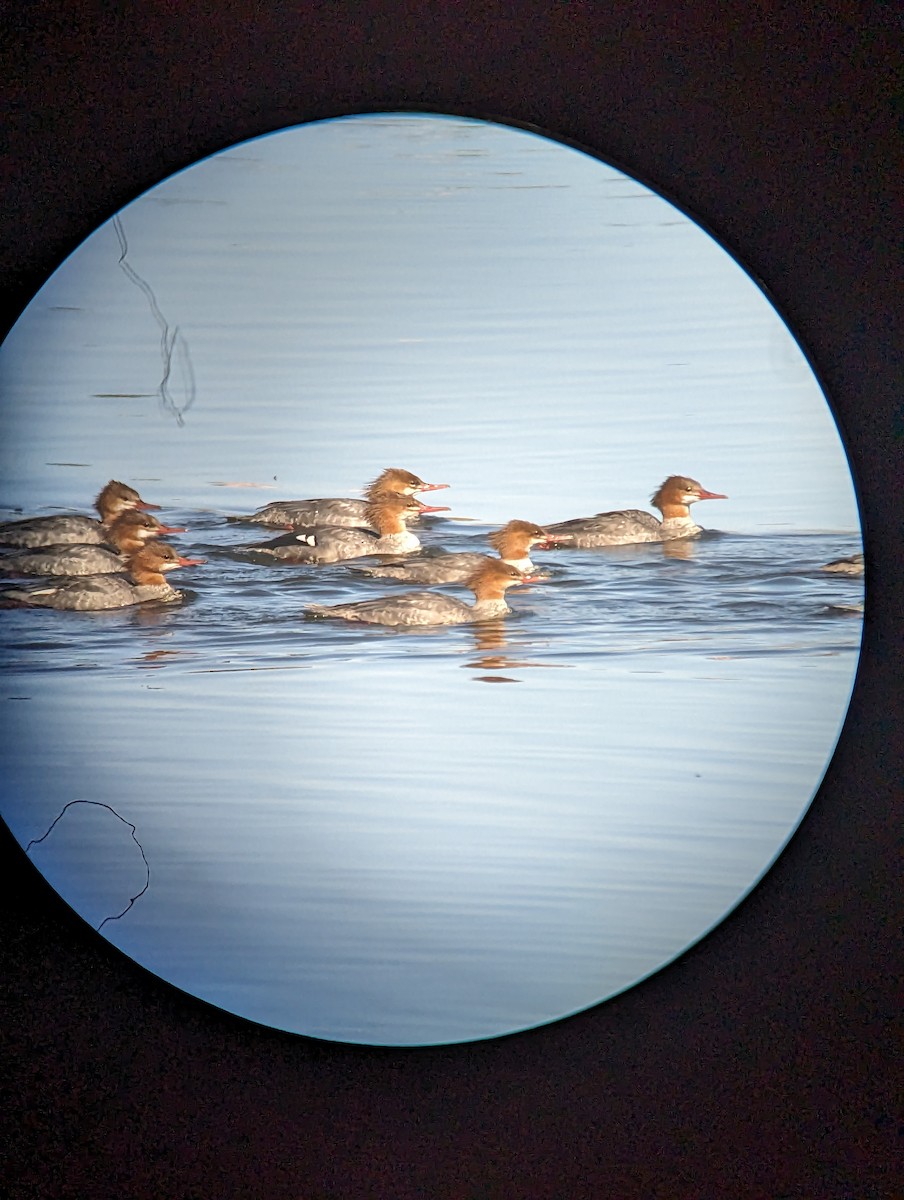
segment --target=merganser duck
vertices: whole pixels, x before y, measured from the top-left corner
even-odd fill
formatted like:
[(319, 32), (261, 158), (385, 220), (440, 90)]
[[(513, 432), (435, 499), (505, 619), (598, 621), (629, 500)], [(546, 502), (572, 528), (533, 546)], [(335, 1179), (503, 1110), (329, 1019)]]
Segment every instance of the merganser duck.
[(0, 524), (0, 545), (19, 547), (35, 547), (68, 544), (104, 544), (112, 521), (123, 512), (131, 509), (158, 510), (160, 506), (144, 502), (137, 491), (121, 482), (110, 480), (95, 499), (95, 506), (100, 516), (100, 520), (78, 515), (45, 516)]
[[(358, 527), (367, 525), (367, 506), (384, 495), (410, 496), (417, 492), (440, 490), (450, 485), (427, 483), (409, 471), (399, 468), (388, 468), (367, 485), (364, 499), (318, 499), (272, 502), (248, 517), (229, 516), (227, 520), (280, 526), (307, 527), (327, 525)], [(442, 509), (430, 509), (425, 506), (422, 511), (446, 511)]]
[(407, 522), (415, 518), (422, 512), (449, 511), (441, 507), (424, 506), (412, 497), (387, 494), (368, 504), (366, 511), (368, 527), (354, 528), (331, 525), (325, 525), (286, 534), (269, 542), (249, 546), (245, 549), (291, 562), (327, 564), (375, 554), (407, 554), (419, 549), (421, 544), (416, 536), (407, 529)]
[[(397, 562), (358, 568), (363, 572), (374, 577), (390, 578), (417, 583), (442, 584), (465, 583), (484, 562), (496, 560), (478, 552), (443, 552), (404, 562)], [(513, 519), (501, 529), (491, 534), (488, 540), (503, 561), (525, 573), (534, 571), (535, 567), (529, 556), (531, 548), (535, 546), (546, 549), (561, 541), (571, 540), (565, 535), (554, 535), (534, 523)]]
[(592, 517), (569, 520), (548, 525), (549, 532), (572, 535), (574, 548), (581, 548), (663, 541), (693, 537), (703, 532), (690, 517), (690, 505), (700, 500), (729, 498), (724, 495), (707, 491), (695, 480), (682, 476), (670, 476), (651, 497), (651, 504), (662, 513), (662, 522), (643, 510), (628, 510), (600, 513)]
[(469, 578), (467, 586), (475, 595), (475, 603), (471, 606), (458, 599), (434, 592), (409, 592), (394, 596), (328, 606), (313, 604), (307, 606), (307, 612), (315, 617), (333, 617), (350, 621), (393, 626), (445, 626), (486, 621), (500, 617), (510, 612), (504, 594), (508, 588), (533, 582), (535, 578), (498, 559), (487, 558)]
[(150, 513), (132, 509), (124, 512), (112, 522), (106, 535), (104, 545), (88, 544), (71, 544), (55, 545), (29, 550), (20, 550), (0, 556), (0, 573), (19, 575), (64, 576), (83, 576), (99, 574), (121, 573), (127, 570), (130, 557), (143, 547), (148, 540), (164, 535), (185, 532), (185, 528), (165, 526)]
[(864, 555), (860, 553), (847, 558), (841, 558), (830, 562), (819, 568), (823, 571), (850, 575), (853, 576), (859, 576), (864, 574)]
[(40, 585), (33, 585), (0, 593), (3, 599), (22, 605), (81, 611), (115, 609), (152, 601), (174, 602), (182, 599), (182, 595), (167, 583), (164, 573), (179, 567), (199, 565), (206, 560), (182, 557), (170, 546), (164, 543), (151, 543), (134, 554), (129, 561), (128, 572), (132, 582), (122, 576), (110, 574), (71, 578), (65, 577)]

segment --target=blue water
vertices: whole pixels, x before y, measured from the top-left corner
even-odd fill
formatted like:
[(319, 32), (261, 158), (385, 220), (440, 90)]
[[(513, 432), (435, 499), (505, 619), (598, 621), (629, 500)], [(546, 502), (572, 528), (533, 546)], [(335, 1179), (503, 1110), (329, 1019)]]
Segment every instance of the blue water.
[[(101, 933), (163, 978), (236, 1013), (292, 1031), (355, 1042), (413, 1044), (477, 1039), (551, 1020), (606, 998), (666, 963), (720, 919), (758, 879), (792, 833), (820, 782), (843, 721), (859, 652), (861, 581), (822, 573), (820, 564), (861, 548), (853, 488), (832, 416), (800, 350), (754, 285), (710, 239), (653, 194), (596, 161), (524, 133), (459, 120), (383, 117), (317, 125), (239, 147), (169, 181), (122, 212), (130, 265), (152, 289), (174, 351), (162, 396), (161, 330), (144, 291), (118, 266), (122, 247), (111, 224), (97, 231), (40, 293), (1, 351), (5, 515), (86, 507), (107, 477), (126, 478), (188, 531), (177, 543), (209, 561), (178, 573), (185, 604), (93, 614), (0, 610), (4, 779), (2, 814), (23, 846), (42, 835), (72, 799), (100, 801), (72, 806), (30, 855), (63, 897), (95, 926), (111, 915)], [(237, 549), (262, 531), (224, 521), (271, 499), (354, 493), (387, 464), (450, 483), (451, 518), (423, 522), (425, 544), (483, 550), (488, 530), (513, 517), (546, 522), (615, 507), (642, 507), (668, 472), (687, 472), (731, 499), (696, 506), (705, 537), (682, 545), (536, 553), (549, 579), (508, 594), (514, 614), (492, 626), (400, 631), (304, 620), (304, 605), (405, 590), (342, 565), (319, 569), (252, 562)]]

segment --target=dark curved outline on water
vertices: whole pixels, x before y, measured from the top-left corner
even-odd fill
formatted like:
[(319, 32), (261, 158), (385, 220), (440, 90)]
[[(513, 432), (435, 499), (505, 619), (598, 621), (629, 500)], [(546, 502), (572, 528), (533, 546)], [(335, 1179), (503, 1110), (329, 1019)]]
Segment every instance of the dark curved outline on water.
[(45, 840), (68, 809), (72, 806), (78, 804), (87, 804), (105, 808), (130, 828), (132, 839), (138, 847), (146, 869), (146, 879), (142, 888), (129, 901), (126, 907), (118, 914), (107, 916), (96, 928), (98, 933), (108, 921), (120, 919), (129, 911), (136, 901), (148, 890), (150, 878), (150, 871), (149, 864), (142, 846), (136, 836), (136, 827), (125, 819), (109, 805), (105, 803), (91, 800), (75, 799), (66, 804), (48, 828), (44, 835), (29, 842), (25, 848), (25, 853), (29, 854), (31, 847)]
[[(195, 379), (188, 344), (177, 326), (172, 328), (161, 312), (152, 288), (126, 261), (128, 245), (120, 217), (117, 213), (111, 220), (120, 243), (121, 253), (119, 264), (126, 276), (141, 290), (148, 300), (153, 315), (161, 330), (160, 346), (163, 363), (163, 376), (157, 389), (164, 409), (172, 414), (180, 426), (184, 425), (183, 414), (191, 407), (196, 395)], [(173, 399), (169, 386), (174, 351), (178, 343), (181, 350), (180, 356), (186, 380), (187, 399), (181, 408)]]

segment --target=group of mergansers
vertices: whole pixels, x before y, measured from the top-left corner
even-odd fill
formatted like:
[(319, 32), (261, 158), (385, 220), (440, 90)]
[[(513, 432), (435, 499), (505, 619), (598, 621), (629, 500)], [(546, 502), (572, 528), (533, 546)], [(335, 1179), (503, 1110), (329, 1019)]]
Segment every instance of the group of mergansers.
[(100, 520), (78, 515), (48, 516), (0, 524), (0, 548), (11, 548), (0, 555), (0, 572), (17, 576), (44, 575), (43, 582), (7, 590), (0, 595), (13, 604), (83, 611), (121, 608), (149, 601), (171, 601), (183, 598), (168, 583), (164, 575), (175, 568), (202, 564), (205, 560), (182, 557), (169, 545), (155, 540), (161, 535), (186, 532), (184, 528), (164, 525), (149, 512), (160, 507), (143, 501), (136, 490), (117, 481), (109, 481), (94, 501)]
[[(695, 537), (701, 530), (690, 516), (690, 506), (700, 500), (727, 498), (684, 476), (669, 476), (650, 501), (661, 514), (661, 521), (641, 510), (609, 512), (543, 526), (516, 519), (488, 537), (497, 558), (470, 551), (416, 556), (422, 545), (408, 525), (424, 514), (449, 511), (447, 507), (427, 505), (415, 496), (449, 486), (427, 483), (406, 469), (389, 468), (368, 485), (363, 499), (318, 499), (270, 503), (249, 516), (227, 519), (288, 529), (274, 539), (240, 548), (256, 556), (295, 563), (329, 564), (381, 556), (381, 562), (364, 564), (361, 569), (371, 576), (431, 585), (464, 584), (475, 596), (473, 605), (435, 591), (420, 591), (329, 606), (309, 604), (309, 615), (391, 626), (452, 625), (490, 620), (510, 612), (505, 599), (507, 589), (540, 580), (529, 554), (535, 548), (582, 548), (670, 541)], [(79, 610), (114, 609), (151, 601), (174, 601), (183, 598), (164, 578), (174, 568), (201, 564), (206, 560), (181, 556), (158, 537), (185, 530), (164, 525), (147, 511), (160, 506), (145, 503), (134, 489), (111, 480), (95, 500), (100, 520), (79, 516), (42, 517), (0, 524), (0, 571), (10, 575), (44, 575), (42, 582), (7, 590), (1, 596), (11, 604)]]

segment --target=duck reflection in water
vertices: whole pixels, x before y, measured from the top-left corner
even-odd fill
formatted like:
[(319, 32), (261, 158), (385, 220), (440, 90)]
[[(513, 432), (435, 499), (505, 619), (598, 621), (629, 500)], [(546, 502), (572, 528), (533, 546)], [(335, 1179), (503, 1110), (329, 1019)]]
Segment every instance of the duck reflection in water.
[(662, 552), (664, 557), (679, 559), (689, 560), (694, 558), (697, 551), (698, 543), (692, 539), (680, 540), (676, 540), (678, 539), (662, 543)]
[(506, 632), (506, 623), (502, 618), (473, 625), (468, 631), (473, 635), (477, 657), (463, 664), (466, 669), (477, 669), (495, 674), (473, 676), (475, 681), (493, 683), (522, 682), (518, 679), (498, 672), (529, 668), (543, 667), (560, 668), (571, 664), (532, 661), (528, 659), (512, 657), (504, 652), (510, 644)]

